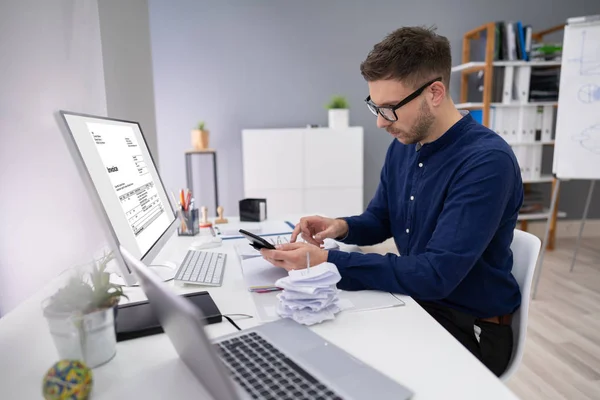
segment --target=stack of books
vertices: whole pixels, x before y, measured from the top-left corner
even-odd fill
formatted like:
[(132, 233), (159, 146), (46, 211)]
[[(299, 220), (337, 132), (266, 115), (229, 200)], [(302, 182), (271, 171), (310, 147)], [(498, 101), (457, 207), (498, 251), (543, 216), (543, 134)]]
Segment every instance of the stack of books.
[(529, 95), (529, 102), (539, 102), (558, 101), (559, 83), (561, 70), (557, 67), (535, 67), (531, 69), (531, 73)]
[(531, 48), (531, 52), (530, 57), (532, 61), (561, 61), (562, 57), (562, 43), (533, 43)]
[(519, 212), (523, 214), (542, 212), (543, 210), (543, 198), (542, 194), (538, 191), (529, 191), (525, 193), (523, 204)]
[(532, 48), (532, 27), (529, 25), (523, 25), (521, 21), (514, 22), (512, 21), (496, 21), (494, 59), (497, 60), (510, 60), (508, 61), (521, 60), (528, 61), (530, 57), (530, 53)]

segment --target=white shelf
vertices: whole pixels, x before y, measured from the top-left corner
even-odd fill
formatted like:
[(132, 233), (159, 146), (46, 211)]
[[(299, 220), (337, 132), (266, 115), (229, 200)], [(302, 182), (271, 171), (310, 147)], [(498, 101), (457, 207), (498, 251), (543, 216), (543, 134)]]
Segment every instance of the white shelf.
[[(550, 217), (550, 213), (548, 209), (546, 209), (542, 212), (538, 213), (529, 213), (519, 214), (518, 219), (518, 221), (529, 220), (542, 220), (547, 219)], [(562, 218), (566, 217), (566, 213), (562, 211), (558, 211), (557, 216), (558, 218)]]
[[(492, 66), (511, 66), (516, 67), (523, 66), (540, 67), (561, 66), (561, 61), (530, 61), (517, 60), (513, 61), (494, 61)], [(451, 72), (458, 72), (468, 70), (474, 71), (481, 70), (486, 67), (486, 63), (482, 61), (473, 61), (467, 63), (458, 65), (451, 68)]]
[(506, 142), (511, 146), (526, 146), (545, 145), (554, 145), (556, 141), (552, 140), (550, 141), (544, 141), (524, 142)]
[[(490, 103), (490, 107), (500, 108), (501, 107), (526, 107), (549, 106), (557, 106), (559, 102), (539, 102), (517, 103), (511, 103), (509, 104), (493, 102)], [(481, 109), (485, 106), (483, 102), (468, 102), (466, 103), (458, 103), (454, 106), (459, 109)]]
[(451, 68), (452, 73), (453, 72), (457, 72), (465, 70), (474, 69), (483, 69), (487, 63), (483, 62), (467, 62), (469, 63), (461, 64)]
[(553, 176), (551, 175), (543, 175), (539, 178), (533, 179), (523, 179), (523, 183), (537, 183), (552, 182), (553, 180)]
[(493, 64), (495, 66), (521, 66), (542, 67), (557, 66), (561, 66), (561, 61), (528, 61), (519, 60), (515, 61), (494, 61)]

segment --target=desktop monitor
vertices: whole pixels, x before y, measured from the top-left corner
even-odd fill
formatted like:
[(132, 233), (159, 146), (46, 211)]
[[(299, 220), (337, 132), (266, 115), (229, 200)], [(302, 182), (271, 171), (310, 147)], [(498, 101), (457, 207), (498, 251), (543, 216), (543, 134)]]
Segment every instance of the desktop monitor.
[[(91, 198), (109, 230), (108, 239), (112, 248), (117, 250), (120, 244), (134, 255), (150, 264), (176, 228), (176, 217), (168, 196), (142, 132), (140, 125), (135, 122), (63, 111), (56, 114), (61, 127), (69, 148)], [(129, 286), (136, 284), (135, 276), (119, 252), (115, 251), (115, 257), (124, 283)], [(168, 268), (154, 269), (164, 280), (172, 278), (175, 271)]]

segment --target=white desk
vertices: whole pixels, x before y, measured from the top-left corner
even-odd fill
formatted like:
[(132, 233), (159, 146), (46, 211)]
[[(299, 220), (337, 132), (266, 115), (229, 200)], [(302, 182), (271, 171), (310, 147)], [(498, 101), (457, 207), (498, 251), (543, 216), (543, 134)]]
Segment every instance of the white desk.
[[(403, 296), (406, 306), (380, 310), (337, 314), (336, 319), (313, 327), (315, 332), (414, 391), (416, 400), (449, 398), (464, 399), (516, 399), (512, 392), (409, 297)], [(177, 356), (166, 335), (162, 334), (118, 343), (116, 357), (106, 364), (93, 370), (94, 387), (91, 399), (128, 399), (202, 398), (200, 386)], [(41, 310), (41, 301), (56, 290), (56, 284), (52, 283), (0, 320), (0, 392), (3, 398), (41, 398), (41, 384), (44, 373), (58, 358), (57, 354)], [(240, 313), (257, 315), (249, 292), (245, 289), (238, 261), (230, 241), (213, 251), (228, 251), (228, 256), (223, 287), (184, 289), (169, 283), (177, 292), (208, 290), (223, 314)], [(156, 260), (181, 260), (193, 238), (180, 238), (175, 235), (159, 255)], [(206, 327), (207, 333), (213, 337), (236, 331), (227, 321)], [(126, 288), (132, 302), (146, 298), (139, 288)], [(242, 329), (260, 323), (254, 318), (236, 321)]]

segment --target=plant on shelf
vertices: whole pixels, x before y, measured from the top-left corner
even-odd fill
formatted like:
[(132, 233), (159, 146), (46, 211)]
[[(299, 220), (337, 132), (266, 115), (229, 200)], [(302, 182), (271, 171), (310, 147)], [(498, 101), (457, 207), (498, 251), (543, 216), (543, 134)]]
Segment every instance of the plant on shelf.
[(206, 128), (204, 121), (200, 121), (197, 125), (196, 129), (193, 129), (191, 133), (191, 138), (192, 146), (194, 150), (204, 150), (208, 149), (209, 145), (209, 132)]
[(333, 95), (329, 103), (326, 105), (327, 109), (349, 109), (349, 105), (347, 99), (343, 96), (337, 95)]
[(110, 282), (110, 275), (106, 270), (107, 264), (115, 258), (112, 252), (107, 252), (96, 262), (92, 262), (90, 271), (84, 272), (77, 270), (67, 282), (65, 286), (61, 288), (45, 302), (43, 310), (59, 354), (62, 359), (81, 359), (91, 368), (102, 364), (110, 360), (116, 351), (115, 320), (116, 308), (121, 297), (129, 298), (124, 294), (122, 286)]
[(349, 104), (347, 100), (344, 96), (338, 95), (334, 95), (326, 106), (329, 111), (328, 117), (329, 127), (333, 129), (341, 129), (349, 127)]

